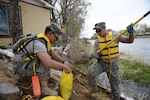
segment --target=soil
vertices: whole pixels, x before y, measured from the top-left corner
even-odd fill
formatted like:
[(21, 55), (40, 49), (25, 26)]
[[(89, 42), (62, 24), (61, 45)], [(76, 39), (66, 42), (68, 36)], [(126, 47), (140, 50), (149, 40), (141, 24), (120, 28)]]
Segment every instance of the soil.
[(72, 75), (74, 75), (73, 88), (73, 92), (71, 97), (70, 100), (112, 100), (111, 97), (111, 96), (107, 91), (102, 88), (98, 87), (98, 91), (95, 93), (89, 94), (87, 93), (89, 89), (89, 87), (87, 85), (87, 80), (85, 74), (82, 73), (78, 71), (75, 71), (77, 72)]
[[(95, 93), (89, 95), (88, 93), (87, 95), (87, 93), (89, 89), (88, 85), (87, 87), (87, 82), (86, 75), (81, 73), (82, 72), (76, 71), (74, 72), (73, 73), (73, 90), (72, 94), (70, 98), (70, 100), (111, 100), (110, 93), (109, 93), (105, 90), (99, 87), (98, 91)], [(15, 80), (19, 78), (12, 72), (12, 64), (10, 63), (5, 64), (2, 62), (0, 62), (0, 76), (4, 77), (8, 77), (13, 79)], [(19, 93), (11, 94), (0, 94), (0, 98), (1, 98), (0, 100), (2, 100), (3, 97), (3, 100), (21, 100), (21, 98), (22, 92)], [(28, 80), (19, 80), (19, 84), (18, 85), (22, 86), (29, 87), (31, 83), (31, 81), (27, 79)], [(28, 94), (33, 95), (32, 89), (28, 89), (23, 91), (23, 95), (27, 95)], [(4, 80), (0, 80), (1, 83)]]

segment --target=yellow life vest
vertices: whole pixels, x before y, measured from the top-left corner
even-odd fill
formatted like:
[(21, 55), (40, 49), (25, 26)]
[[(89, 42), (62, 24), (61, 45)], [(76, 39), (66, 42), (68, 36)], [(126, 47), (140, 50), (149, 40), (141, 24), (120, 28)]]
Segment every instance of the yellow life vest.
[[(119, 56), (120, 56), (118, 45), (117, 43), (113, 42), (111, 44), (99, 52), (100, 54), (100, 58), (104, 59), (108, 59), (115, 58)], [(107, 38), (98, 36), (98, 40), (99, 44), (98, 46), (98, 50), (100, 50), (101, 47), (103, 47), (112, 40), (112, 32), (109, 32), (106, 37)]]
[[(41, 34), (37, 34), (34, 38), (31, 39), (31, 38), (26, 40), (23, 44), (21, 44), (17, 50), (18, 51), (19, 51), (27, 45), (30, 41), (34, 40), (35, 37), (35, 41), (37, 39), (39, 39), (40, 42), (40, 39), (44, 40), (45, 44), (46, 44), (47, 52), (49, 52), (51, 48), (50, 40), (48, 38), (44, 33), (39, 33)], [(36, 55), (35, 54), (31, 55), (26, 55), (29, 56), (24, 59), (26, 61), (30, 61), (31, 59), (35, 59), (36, 57)], [(28, 53), (28, 51), (25, 52)]]
[(51, 48), (50, 40), (48, 38), (44, 33), (39, 33), (41, 34), (37, 34), (37, 37), (40, 39), (44, 39), (45, 43), (46, 43), (47, 51), (49, 52)]

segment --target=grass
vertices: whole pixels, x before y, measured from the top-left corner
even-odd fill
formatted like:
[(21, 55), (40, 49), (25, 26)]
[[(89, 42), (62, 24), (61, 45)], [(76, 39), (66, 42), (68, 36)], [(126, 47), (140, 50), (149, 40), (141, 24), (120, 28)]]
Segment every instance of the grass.
[(149, 83), (150, 85), (150, 65), (145, 64), (141, 62), (135, 61), (137, 60), (131, 60), (133, 61), (125, 59), (120, 59), (120, 63), (119, 61), (120, 67), (120, 71), (123, 79), (126, 80), (130, 80), (135, 82), (135, 83), (148, 85)]
[[(138, 84), (147, 85), (149, 85), (150, 83), (150, 65), (145, 64), (141, 62), (134, 60), (120, 59), (119, 65), (121, 76), (123, 80), (133, 81)], [(76, 67), (74, 68), (77, 68), (83, 71), (84, 72), (86, 72), (88, 67), (96, 61), (94, 60), (89, 61), (88, 63), (84, 64), (75, 65)]]
[(135, 38), (150, 38), (150, 35), (146, 35), (144, 36), (135, 36)]

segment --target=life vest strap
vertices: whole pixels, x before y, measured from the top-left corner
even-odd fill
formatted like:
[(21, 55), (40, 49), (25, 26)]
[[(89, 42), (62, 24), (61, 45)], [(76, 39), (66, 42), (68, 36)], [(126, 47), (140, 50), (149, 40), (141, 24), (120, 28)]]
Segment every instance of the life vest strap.
[(115, 48), (119, 46), (117, 45), (115, 46), (107, 47), (102, 50), (106, 50), (110, 48)]
[[(115, 53), (111, 53), (110, 55), (118, 54), (120, 52), (113, 52)], [(108, 54), (102, 54), (99, 56), (108, 56)]]

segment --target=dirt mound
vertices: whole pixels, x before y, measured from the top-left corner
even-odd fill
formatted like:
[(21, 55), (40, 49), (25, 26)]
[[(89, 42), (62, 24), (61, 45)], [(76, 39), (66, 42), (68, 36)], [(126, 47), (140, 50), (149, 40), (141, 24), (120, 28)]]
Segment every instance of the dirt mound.
[(7, 64), (0, 60), (0, 100), (12, 100), (12, 98), (15, 100), (19, 100), (18, 97), (19, 99), (18, 94), (19, 96), (18, 92), (19, 94), (19, 89), (16, 85), (18, 77), (18, 76), (13, 73), (12, 68), (12, 63), (7, 63)]
[[(73, 74), (73, 90), (72, 95), (70, 99), (71, 100), (111, 100), (110, 97), (110, 95), (106, 93), (106, 92), (101, 89), (96, 93), (89, 95), (87, 95), (87, 92), (89, 88), (88, 88), (87, 84), (87, 80), (85, 75), (80, 73), (79, 71), (74, 71)], [(15, 75), (12, 70), (12, 63), (10, 63), (6, 64), (0, 61), (0, 76), (1, 78), (0, 82), (6, 81), (4, 82), (11, 81), (14, 85), (17, 81), (18, 78), (19, 77)], [(23, 93), (22, 95), (18, 95), (18, 93), (12, 94), (0, 94), (0, 97), (4, 98), (2, 99), (5, 100), (21, 100), (22, 96), (25, 95), (30, 94), (28, 95), (33, 95), (32, 88), (29, 87), (31, 87), (31, 80), (29, 79), (25, 80), (19, 80), (19, 85), (18, 83), (16, 84), (21, 86), (24, 87), (29, 88), (31, 89), (24, 89)], [(58, 86), (58, 80), (56, 80), (50, 79), (49, 83), (53, 83), (48, 85), (53, 88), (55, 87), (56, 89), (56, 85), (51, 85), (57, 83)], [(58, 88), (57, 88), (58, 90), (60, 89)], [(18, 96), (18, 98), (15, 97)], [(20, 92), (19, 94), (21, 94)], [(15, 99), (12, 99), (13, 98)]]
[(10, 81), (15, 84), (17, 82), (18, 76), (14, 74), (12, 70), (13, 70), (12, 67), (12, 63), (7, 63), (7, 64), (0, 60), (0, 75), (1, 79), (0, 77), (0, 82), (3, 81)]
[(78, 71), (75, 71), (75, 73), (73, 73), (74, 77), (73, 84), (73, 92), (71, 97), (70, 100), (111, 100), (110, 94), (107, 93), (107, 91), (102, 89), (103, 88), (98, 87), (98, 91), (97, 92), (90, 95), (87, 94), (89, 87), (87, 85), (87, 80), (85, 74), (82, 73)]

